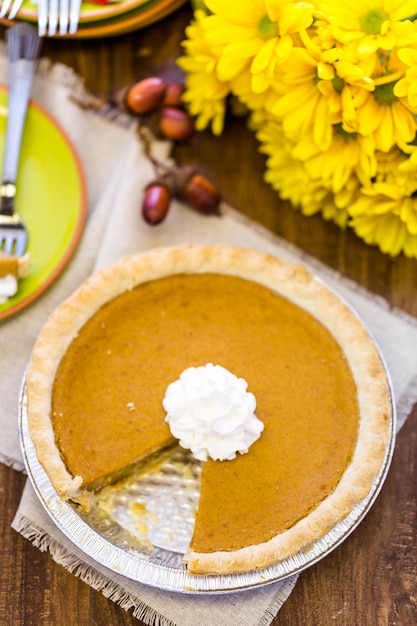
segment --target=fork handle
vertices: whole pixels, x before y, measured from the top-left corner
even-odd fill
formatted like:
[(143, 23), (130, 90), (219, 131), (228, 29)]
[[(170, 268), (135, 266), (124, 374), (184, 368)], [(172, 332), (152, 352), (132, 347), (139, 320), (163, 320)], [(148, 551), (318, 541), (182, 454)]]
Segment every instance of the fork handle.
[(2, 185), (6, 183), (14, 186), (16, 182), (23, 131), (32, 87), (35, 70), (35, 63), (31, 60), (21, 58), (11, 63), (9, 67), (9, 83), (8, 112), (4, 154), (2, 178)]

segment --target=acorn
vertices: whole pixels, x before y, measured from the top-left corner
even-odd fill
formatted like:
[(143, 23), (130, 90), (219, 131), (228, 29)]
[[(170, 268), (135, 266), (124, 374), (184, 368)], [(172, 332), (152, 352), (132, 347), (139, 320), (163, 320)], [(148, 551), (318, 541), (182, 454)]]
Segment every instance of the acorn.
[(162, 106), (169, 107), (181, 107), (182, 101), (182, 96), (184, 92), (184, 85), (177, 83), (168, 83), (166, 87), (165, 93), (162, 102)]
[(190, 115), (181, 109), (174, 107), (163, 107), (159, 121), (159, 132), (167, 138), (178, 141), (182, 141), (188, 139), (194, 131), (194, 124)]
[(200, 213), (208, 215), (220, 215), (219, 207), (221, 200), (221, 195), (215, 186), (206, 178), (200, 174), (195, 173), (189, 180), (182, 193), (182, 199), (188, 204), (194, 208)]
[(142, 215), (144, 220), (149, 224), (154, 226), (160, 223), (165, 219), (170, 207), (170, 205), (172, 198), (172, 191), (169, 186), (162, 180), (158, 179), (148, 184), (145, 189), (142, 204)]
[(125, 95), (125, 105), (131, 112), (137, 115), (143, 115), (149, 113), (157, 108), (161, 104), (165, 94), (167, 84), (162, 78), (156, 77), (149, 77), (137, 82), (128, 89)]
[(172, 168), (166, 172), (163, 176), (169, 186), (174, 189), (174, 194), (198, 212), (205, 215), (220, 215), (220, 204), (222, 199), (219, 191), (212, 182), (202, 175), (193, 166), (185, 165)]

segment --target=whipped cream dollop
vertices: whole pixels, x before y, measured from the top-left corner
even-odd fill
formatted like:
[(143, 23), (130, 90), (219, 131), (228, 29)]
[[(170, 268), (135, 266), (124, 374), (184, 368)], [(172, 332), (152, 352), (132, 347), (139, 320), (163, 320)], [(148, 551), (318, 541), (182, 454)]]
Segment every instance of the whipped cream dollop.
[(169, 424), (172, 435), (178, 439), (181, 446), (190, 450), (197, 459), (205, 461), (210, 457), (215, 460), (233, 460), (237, 453), (244, 454), (259, 437), (265, 425), (255, 416), (256, 400), (254, 394), (247, 391), (247, 382), (221, 366), (210, 363), (204, 366), (187, 368), (178, 379), (168, 386), (163, 402), (163, 406), (167, 414), (165, 421)]
[(8, 274), (0, 279), (0, 303), (4, 303), (11, 297), (17, 293), (18, 284), (16, 277), (11, 274)]

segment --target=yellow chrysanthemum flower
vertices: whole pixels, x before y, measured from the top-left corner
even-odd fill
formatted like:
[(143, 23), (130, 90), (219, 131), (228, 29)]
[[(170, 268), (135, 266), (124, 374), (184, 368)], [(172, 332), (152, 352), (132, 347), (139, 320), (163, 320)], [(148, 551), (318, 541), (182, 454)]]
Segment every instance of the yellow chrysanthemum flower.
[(305, 215), (309, 216), (321, 212), (325, 219), (333, 220), (341, 227), (345, 226), (348, 218), (348, 214), (346, 209), (352, 197), (347, 198), (347, 194), (351, 186), (347, 181), (338, 203), (334, 198), (329, 181), (320, 176), (312, 177), (306, 166), (306, 162), (294, 157), (295, 144), (286, 137), (281, 125), (277, 122), (269, 120), (258, 127), (257, 137), (260, 142), (260, 151), (267, 155), (266, 170), (264, 177), (266, 182), (279, 192), (281, 198), (288, 200)]
[(404, 145), (398, 145), (403, 154), (409, 157), (403, 160), (398, 166), (398, 170), (405, 173), (410, 174), (417, 178), (417, 145), (411, 144)]
[(313, 184), (306, 174), (303, 163), (292, 158), (291, 153), (294, 144), (286, 138), (281, 126), (278, 122), (272, 121), (261, 126), (256, 136), (260, 142), (260, 151), (267, 155), (267, 168), (263, 179), (279, 192), (282, 198), (288, 200), (296, 207), (304, 206), (306, 197), (310, 199), (308, 203), (310, 215), (321, 211), (324, 196), (329, 192), (321, 186), (319, 190), (316, 184)]
[(313, 40), (307, 33), (299, 33), (304, 47), (295, 47), (282, 67), (281, 82), (283, 94), (271, 112), (283, 121), (285, 132), (295, 140), (309, 135), (316, 146), (325, 151), (330, 147), (333, 135), (333, 126), (341, 123), (347, 132), (357, 131), (356, 116), (356, 109), (365, 97), (367, 92), (374, 89), (373, 82), (364, 69), (348, 60), (341, 48), (333, 47), (329, 49), (320, 47), (320, 41), (317, 37)]
[(373, 183), (366, 187), (362, 187), (356, 199), (349, 208), (349, 212), (352, 217), (350, 224), (359, 236), (363, 238), (369, 244), (378, 245), (383, 252), (393, 256), (398, 255), (402, 250), (408, 256), (416, 256), (417, 250), (417, 199), (415, 195), (417, 191), (417, 178), (414, 172), (403, 172), (399, 166), (408, 157), (396, 148), (387, 154), (378, 154), (378, 173)]
[(410, 107), (417, 108), (417, 48), (411, 49), (404, 48), (398, 50), (398, 56), (403, 63), (407, 66), (406, 75), (397, 82), (394, 87), (394, 95), (400, 98), (407, 98)]
[(221, 80), (230, 81), (244, 71), (250, 72), (252, 90), (256, 93), (262, 93), (270, 86), (276, 68), (288, 55), (293, 45), (292, 35), (309, 26), (313, 19), (313, 4), (291, 0), (249, 0), (245, 2), (238, 0), (206, 0), (207, 7), (214, 14), (207, 18), (205, 25), (207, 39), (211, 45), (221, 46), (222, 50), (218, 66), (218, 75)]
[(186, 55), (178, 59), (177, 64), (186, 72), (185, 85), (185, 91), (183, 95), (183, 100), (188, 106), (190, 113), (196, 118), (195, 125), (197, 130), (203, 130), (211, 124), (212, 131), (216, 136), (222, 133), (226, 107), (226, 98), (230, 91), (230, 85), (216, 78), (216, 66), (218, 59), (217, 53), (206, 42), (204, 31), (201, 25), (206, 16), (204, 11), (197, 10), (194, 15), (194, 20), (186, 29), (187, 40), (183, 44)]
[(374, 143), (372, 137), (363, 137), (359, 135), (346, 133), (340, 126), (335, 126), (331, 146), (325, 151), (321, 151), (310, 143), (297, 142), (292, 152), (293, 157), (305, 163), (305, 168), (311, 178), (323, 180), (328, 188), (335, 194), (341, 192), (354, 173), (362, 185), (367, 183), (377, 174), (377, 164)]
[(400, 97), (396, 95), (396, 89), (398, 84), (405, 72), (405, 67), (395, 50), (387, 53), (382, 51), (377, 55), (372, 78), (375, 85), (374, 91), (370, 94), (366, 94), (366, 98), (358, 106), (356, 111), (357, 131), (363, 135), (373, 135), (377, 149), (387, 152), (394, 146), (403, 143), (413, 142), (417, 128), (416, 119), (417, 107), (412, 108), (407, 100), (407, 97)]
[(344, 44), (354, 43), (355, 48), (359, 56), (374, 54), (378, 49), (389, 50), (396, 46), (405, 46), (415, 42), (415, 31), (411, 23), (408, 19), (416, 13), (416, 5), (414, 0), (361, 0), (361, 2), (353, 2), (349, 0), (315, 0), (319, 15), (329, 22), (332, 33), (336, 40)]
[(375, 90), (373, 94), (369, 94), (364, 102), (357, 108), (356, 115), (358, 126), (358, 132), (365, 136), (372, 135), (377, 149), (387, 152), (397, 144), (413, 142), (417, 129), (415, 111), (411, 110), (407, 103), (406, 99), (397, 97), (394, 92), (396, 81), (387, 82), (376, 80)]
[(243, 72), (230, 82), (232, 93), (238, 97), (241, 102), (251, 111), (264, 111), (266, 115), (271, 112), (278, 101), (280, 88), (279, 80), (274, 80), (268, 88), (263, 93), (256, 93), (252, 90), (251, 83), (251, 75), (247, 72)]
[(363, 0), (360, 4), (347, 0), (311, 0), (312, 4), (295, 0), (205, 0), (206, 11), (196, 13), (195, 21), (187, 30), (186, 53), (178, 63), (187, 73), (185, 98), (199, 128), (205, 128), (211, 123), (213, 131), (220, 134), (223, 124), (227, 94), (249, 113), (248, 126), (257, 136), (260, 152), (266, 155), (265, 179), (280, 195), (307, 216), (319, 213), (342, 227), (349, 226), (366, 242), (391, 255), (403, 254), (417, 258), (417, 8), (415, 0)]
[(376, 205), (368, 199), (363, 198), (363, 205), (366, 206), (367, 211), (353, 219), (350, 223), (356, 234), (368, 244), (378, 246), (381, 251), (392, 256), (396, 256), (403, 251), (407, 257), (417, 257), (417, 236), (409, 234), (406, 227), (401, 221), (397, 215), (389, 213), (377, 216), (373, 215), (373, 209)]

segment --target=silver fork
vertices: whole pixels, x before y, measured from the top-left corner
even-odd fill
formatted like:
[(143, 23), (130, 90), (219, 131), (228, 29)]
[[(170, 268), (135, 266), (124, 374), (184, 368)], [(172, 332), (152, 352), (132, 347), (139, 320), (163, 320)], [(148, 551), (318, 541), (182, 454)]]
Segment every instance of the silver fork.
[(40, 38), (46, 35), (55, 36), (59, 25), (59, 33), (62, 37), (67, 34), (74, 34), (78, 27), (81, 5), (81, 0), (38, 0), (38, 31)]
[(15, 210), (16, 183), (18, 171), (21, 143), (37, 60), (40, 50), (40, 41), (35, 29), (27, 24), (20, 23), (6, 31), (6, 38), (9, 64), (8, 69), (9, 76), (8, 111), (0, 195), (0, 249), (9, 254), (20, 256), (25, 252), (28, 240), (28, 233), (21, 219)]

